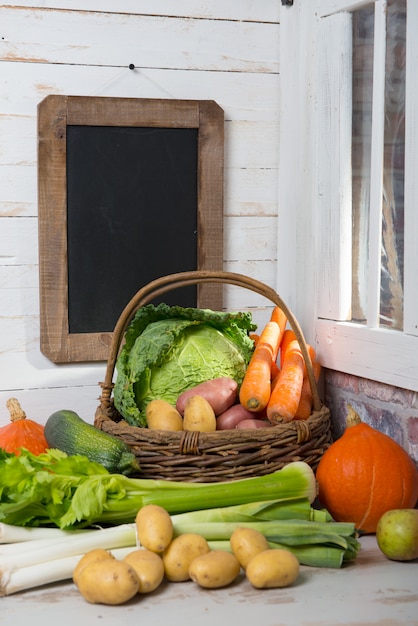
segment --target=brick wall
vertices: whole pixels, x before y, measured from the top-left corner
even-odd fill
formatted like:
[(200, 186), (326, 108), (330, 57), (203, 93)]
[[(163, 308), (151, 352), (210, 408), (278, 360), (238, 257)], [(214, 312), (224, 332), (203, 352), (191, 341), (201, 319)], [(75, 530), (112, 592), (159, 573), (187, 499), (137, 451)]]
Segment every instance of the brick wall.
[(366, 379), (330, 370), (324, 370), (324, 402), (331, 410), (333, 434), (334, 438), (338, 438), (344, 430), (347, 403), (351, 404), (358, 413), (363, 421), (382, 432), (390, 436), (406, 449), (418, 466), (418, 393), (379, 383)]

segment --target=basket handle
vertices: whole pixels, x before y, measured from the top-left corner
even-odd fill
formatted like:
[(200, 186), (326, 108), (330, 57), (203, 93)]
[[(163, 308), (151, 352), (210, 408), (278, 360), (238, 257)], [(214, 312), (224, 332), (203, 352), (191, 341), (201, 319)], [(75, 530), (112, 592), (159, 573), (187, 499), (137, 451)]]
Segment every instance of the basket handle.
[(130, 322), (139, 308), (147, 304), (156, 297), (174, 289), (198, 283), (224, 283), (248, 289), (263, 296), (281, 308), (297, 338), (306, 364), (307, 372), (312, 392), (314, 410), (319, 411), (322, 405), (319, 395), (311, 359), (302, 330), (296, 318), (275, 290), (255, 279), (236, 273), (217, 271), (204, 270), (183, 272), (167, 275), (150, 282), (139, 290), (131, 299), (123, 310), (115, 326), (112, 336), (104, 383), (101, 383), (102, 391), (101, 404), (105, 407), (109, 406), (111, 392), (113, 387), (113, 378), (116, 362), (125, 332)]

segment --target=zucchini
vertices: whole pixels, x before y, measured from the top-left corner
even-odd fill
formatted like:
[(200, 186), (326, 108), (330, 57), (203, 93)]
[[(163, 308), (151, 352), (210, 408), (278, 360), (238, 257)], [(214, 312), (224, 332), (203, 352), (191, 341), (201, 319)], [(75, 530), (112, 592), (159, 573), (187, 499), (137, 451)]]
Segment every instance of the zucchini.
[(84, 455), (90, 460), (100, 464), (111, 473), (116, 473), (128, 475), (140, 470), (138, 461), (128, 445), (114, 436), (106, 433), (87, 423), (76, 412), (69, 410), (61, 410), (54, 413), (47, 419), (44, 430), (45, 437), (50, 448), (56, 448), (70, 455)]

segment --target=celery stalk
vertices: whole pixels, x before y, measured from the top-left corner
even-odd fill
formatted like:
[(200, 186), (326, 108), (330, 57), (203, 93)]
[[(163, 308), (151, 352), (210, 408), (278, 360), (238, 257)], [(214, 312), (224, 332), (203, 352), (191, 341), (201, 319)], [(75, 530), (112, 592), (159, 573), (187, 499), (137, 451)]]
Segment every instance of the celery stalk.
[(37, 456), (24, 451), (19, 457), (0, 451), (0, 522), (21, 526), (57, 526), (61, 529), (81, 528), (95, 524), (120, 524), (134, 521), (137, 511), (145, 505), (152, 503), (161, 505), (171, 514), (195, 510), (247, 503), (259, 500), (278, 500), (289, 501), (307, 498), (311, 504), (316, 496), (316, 483), (313, 471), (306, 462), (294, 462), (271, 474), (227, 482), (209, 483), (183, 483), (171, 481), (131, 478), (118, 474), (110, 474), (101, 466), (81, 456), (69, 456), (58, 450), (51, 449)]

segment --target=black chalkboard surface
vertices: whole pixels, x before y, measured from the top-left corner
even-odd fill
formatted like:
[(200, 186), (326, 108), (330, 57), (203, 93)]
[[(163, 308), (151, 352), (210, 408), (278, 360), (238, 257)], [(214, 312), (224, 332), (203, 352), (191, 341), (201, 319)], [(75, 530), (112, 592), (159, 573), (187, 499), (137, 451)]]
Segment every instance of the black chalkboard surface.
[[(67, 202), (69, 333), (112, 331), (123, 308), (137, 290), (140, 281), (142, 285), (166, 274), (197, 269), (197, 129), (182, 129), (69, 126), (67, 130)], [(171, 292), (164, 296), (165, 303), (197, 307), (197, 289), (191, 287)], [(109, 286), (112, 294), (109, 298)]]
[[(190, 270), (221, 270), (223, 265), (223, 111), (214, 101), (189, 101), (62, 96), (50, 95), (38, 105), (38, 182), (41, 351), (55, 363), (106, 360), (113, 329), (124, 307), (136, 292), (150, 281), (165, 275)], [(222, 309), (222, 288), (219, 284), (199, 285), (173, 290), (155, 302)]]

